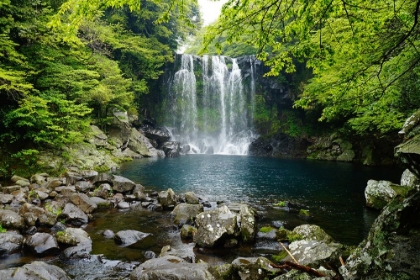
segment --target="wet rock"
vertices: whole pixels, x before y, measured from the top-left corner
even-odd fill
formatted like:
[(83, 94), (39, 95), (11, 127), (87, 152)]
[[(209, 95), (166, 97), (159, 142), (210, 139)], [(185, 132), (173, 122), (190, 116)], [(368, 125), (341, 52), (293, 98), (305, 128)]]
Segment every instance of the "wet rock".
[(241, 203), (239, 217), (240, 215), (240, 228), (242, 240), (245, 242), (253, 242), (255, 238), (256, 232), (256, 224), (255, 211), (247, 205), (246, 204), (242, 204)]
[(193, 204), (199, 204), (199, 197), (193, 192), (187, 192), (186, 194), (185, 192), (185, 197), (186, 203)]
[(120, 209), (126, 209), (130, 208), (130, 204), (128, 202), (122, 201), (121, 203), (120, 201), (117, 205), (117, 208)]
[(400, 195), (405, 197), (414, 191), (414, 189), (410, 187), (396, 185), (390, 182), (386, 181), (381, 181), (369, 180), (367, 186), (365, 190), (366, 204), (369, 207), (380, 210), (388, 204), (395, 196)]
[(174, 192), (170, 187), (167, 191), (163, 191), (159, 192), (158, 197), (159, 202), (165, 210), (166, 209), (167, 209), (172, 206), (172, 207), (176, 204), (177, 198), (176, 194)]
[(240, 230), (238, 226), (237, 220), (237, 216), (230, 211), (227, 206), (222, 206), (222, 207), (204, 212), (197, 215), (195, 221), (197, 228), (197, 232), (194, 237), (194, 241), (198, 246), (203, 247), (214, 247), (220, 243), (224, 243), (224, 239), (231, 237), (235, 237), (240, 234)]
[(108, 208), (113, 206), (112, 202), (108, 200), (103, 199), (99, 197), (92, 197), (89, 199), (99, 207), (97, 208)]
[(112, 181), (112, 189), (115, 191), (123, 193), (125, 192), (129, 192), (133, 190), (136, 184), (132, 181), (124, 177), (120, 176), (114, 175)]
[(190, 204), (182, 203), (177, 205), (174, 209), (171, 214), (174, 215), (174, 222), (177, 226), (181, 227), (185, 224), (194, 224), (194, 220), (197, 215), (202, 212), (203, 212), (203, 206), (199, 204)]
[(93, 195), (93, 196), (98, 197), (100, 197), (106, 199), (110, 197), (112, 190), (112, 189), (111, 185), (107, 183), (102, 183), (104, 184), (100, 184), (99, 187), (94, 190)]
[(181, 229), (180, 232), (181, 238), (186, 239), (192, 239), (196, 233), (197, 232), (197, 228), (194, 228), (196, 227), (190, 225), (184, 224)]
[(215, 279), (212, 275), (208, 270), (208, 265), (200, 263), (191, 263), (187, 262), (181, 258), (174, 256), (164, 256), (164, 257), (152, 259), (145, 262), (136, 268), (130, 275), (130, 280), (137, 280), (160, 279), (183, 280), (211, 280)]
[(152, 251), (147, 251), (144, 253), (144, 257), (147, 259), (152, 259), (157, 257), (157, 255)]
[(26, 204), (23, 204), (19, 211), (19, 214), (25, 219), (25, 223), (30, 226), (34, 226), (38, 224), (43, 225), (45, 225), (51, 227), (57, 222), (57, 215), (53, 213), (54, 209), (52, 208), (51, 204), (49, 204), (45, 207), (51, 211), (49, 211), (40, 207), (35, 206), (28, 203), (24, 203)]
[(151, 234), (149, 233), (144, 233), (139, 231), (133, 230), (125, 230), (117, 232), (114, 238), (115, 242), (124, 246), (128, 246), (137, 242), (145, 238)]
[(35, 280), (70, 280), (71, 278), (67, 276), (67, 274), (60, 268), (56, 266), (47, 264), (47, 263), (39, 261), (35, 261), (25, 265), (21, 267), (15, 268), (11, 268), (3, 270), (0, 270), (0, 279), (17, 280), (22, 280), (26, 279)]
[(272, 221), (272, 226), (276, 228), (280, 228), (284, 227), (284, 223), (280, 221)]
[(305, 224), (306, 225), (301, 225), (293, 229), (292, 233), (300, 235), (302, 239), (311, 240), (321, 241), (327, 243), (333, 242), (333, 238), (329, 235), (322, 229), (318, 226), (317, 225), (313, 225)]
[(85, 213), (88, 214), (93, 213), (98, 207), (86, 194), (82, 193), (75, 193), (70, 197), (70, 201), (75, 205), (81, 210)]
[(268, 278), (272, 275), (278, 272), (278, 270), (271, 267), (270, 262), (267, 258), (263, 257), (253, 258), (245, 258), (241, 257), (236, 259), (231, 264), (241, 280), (263, 280)]
[(63, 223), (60, 222), (58, 222), (51, 228), (51, 232), (56, 232), (63, 231), (67, 228), (66, 227)]
[[(296, 260), (302, 265), (318, 266), (331, 260), (337, 262), (340, 252), (342, 245), (335, 243), (326, 243), (321, 241), (311, 240), (301, 240), (292, 242), (289, 246), (289, 250)], [(289, 255), (283, 260), (294, 261)]]
[(187, 243), (189, 244), (183, 244), (179, 247), (178, 248), (174, 248), (168, 245), (163, 247), (159, 256), (159, 257), (170, 256), (175, 256), (180, 258), (190, 263), (195, 263), (196, 261), (195, 254), (193, 250), (196, 244), (192, 243)]
[(91, 182), (87, 181), (79, 181), (74, 184), (77, 191), (82, 192), (86, 192), (90, 190), (93, 186), (93, 184)]
[(4, 233), (0, 233), (0, 258), (18, 252), (22, 249), (24, 238), (22, 235), (15, 231), (8, 231)]
[(412, 173), (409, 169), (406, 169), (403, 173), (401, 177), (401, 180), (400, 185), (402, 186), (406, 186), (410, 187), (415, 188), (418, 190), (420, 190), (420, 181), (416, 176), (416, 175)]
[(373, 224), (367, 237), (349, 257), (346, 261), (346, 266), (340, 268), (340, 271), (346, 279), (420, 279), (420, 246), (418, 240), (420, 240), (420, 193), (416, 192), (415, 194), (405, 199), (398, 197), (385, 207)]
[(210, 272), (215, 278), (217, 280), (231, 279), (235, 279), (234, 276), (234, 272), (233, 265), (231, 264), (219, 264), (221, 265), (217, 265), (209, 267), (208, 269)]
[(87, 232), (79, 228), (68, 228), (63, 231), (56, 234), (57, 238), (57, 241), (61, 243), (71, 247), (66, 248), (62, 253), (62, 257), (65, 259), (72, 259), (89, 258), (92, 250), (92, 242)]
[(59, 249), (59, 248), (58, 244), (56, 240), (51, 234), (45, 233), (35, 233), (34, 235), (30, 236), (26, 239), (25, 245), (33, 252), (37, 254), (56, 253), (58, 253)]
[(112, 230), (108, 229), (104, 231), (102, 235), (106, 238), (110, 239), (115, 237), (115, 234)]
[(146, 137), (150, 139), (152, 139), (158, 142), (159, 145), (169, 140), (170, 139), (170, 135), (168, 130), (164, 128), (155, 128), (148, 126), (147, 126), (143, 128), (143, 131)]
[(80, 226), (88, 223), (88, 216), (80, 209), (72, 203), (66, 203), (64, 208), (60, 216), (60, 218), (65, 218), (66, 222), (70, 223), (75, 226)]
[(173, 157), (178, 157), (180, 154), (180, 143), (175, 141), (167, 141), (169, 142), (164, 142), (162, 146), (162, 149), (165, 153), (166, 157), (175, 158)]
[(0, 223), (4, 228), (11, 229), (23, 229), (25, 225), (24, 219), (18, 214), (10, 210), (0, 210)]
[(277, 231), (275, 228), (267, 227), (263, 227), (258, 231), (257, 236), (257, 238), (262, 239), (275, 240), (277, 236)]
[(0, 204), (9, 204), (13, 201), (14, 197), (14, 195), (10, 194), (0, 194)]

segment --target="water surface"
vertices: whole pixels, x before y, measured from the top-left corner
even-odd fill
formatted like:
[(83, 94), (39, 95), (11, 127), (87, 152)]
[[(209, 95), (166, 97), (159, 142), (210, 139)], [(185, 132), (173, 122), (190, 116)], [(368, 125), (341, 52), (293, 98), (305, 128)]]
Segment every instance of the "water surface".
[[(256, 206), (261, 206), (263, 216), (262, 221), (268, 223), (272, 220), (282, 220), (291, 228), (299, 224), (308, 223), (318, 224), (338, 241), (349, 244), (357, 244), (366, 236), (371, 225), (378, 213), (365, 207), (364, 190), (369, 179), (382, 180), (390, 180), (398, 184), (401, 172), (395, 168), (375, 167), (369, 167), (347, 163), (293, 159), (264, 158), (247, 156), (206, 155), (188, 155), (177, 158), (153, 159), (142, 159), (127, 163), (122, 166), (118, 173), (149, 188), (164, 190), (171, 188), (179, 194), (191, 191), (207, 197), (209, 201), (246, 202)], [(310, 211), (310, 218), (303, 218), (296, 213), (280, 211), (271, 207), (272, 204), (283, 200), (291, 201)]]

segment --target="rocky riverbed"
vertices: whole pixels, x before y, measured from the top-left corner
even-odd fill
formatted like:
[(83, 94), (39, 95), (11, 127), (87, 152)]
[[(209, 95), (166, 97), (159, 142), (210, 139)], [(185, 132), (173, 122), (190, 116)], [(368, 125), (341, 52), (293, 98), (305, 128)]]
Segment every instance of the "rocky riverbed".
[[(384, 209), (372, 228), (368, 238), (356, 249), (338, 243), (316, 225), (301, 225), (292, 229), (285, 229), (280, 220), (261, 228), (258, 222), (259, 211), (247, 204), (230, 202), (217, 204), (191, 192), (176, 194), (170, 189), (159, 192), (147, 190), (141, 185), (124, 177), (91, 171), (67, 171), (63, 176), (52, 177), (47, 174), (37, 174), (28, 179), (14, 176), (10, 185), (1, 187), (0, 202), (0, 220), (3, 230), (0, 234), (0, 255), (2, 259), (0, 279), (218, 279), (297, 279), (310, 279), (321, 276), (338, 279), (351, 279), (375, 271), (392, 275), (412, 277), (420, 275), (417, 259), (412, 259), (408, 254), (419, 252), (414, 250), (419, 246), (411, 239), (417, 236), (417, 231), (395, 233), (396, 229), (407, 226), (407, 218), (416, 211), (420, 195), (413, 188), (417, 183), (413, 174), (406, 170), (401, 183), (406, 185), (410, 182), (411, 186), (398, 186), (411, 189), (405, 192), (394, 192), (393, 198), (387, 198), (390, 204), (381, 204)], [(147, 219), (160, 219), (160, 223), (154, 223), (156, 229), (152, 232), (135, 229), (128, 223), (116, 232), (109, 229), (100, 230), (99, 244), (93, 244), (91, 236), (86, 231), (95, 224), (95, 215), (115, 210), (132, 212)], [(129, 247), (142, 254), (129, 259), (109, 260), (101, 252), (101, 241), (112, 240), (115, 249)], [(223, 252), (235, 251), (239, 252), (234, 259), (212, 258), (207, 256)], [(252, 245), (266, 243), (267, 251), (247, 251)], [(159, 238), (160, 231), (167, 231), (169, 237), (161, 242), (151, 241), (154, 237)], [(381, 239), (384, 235), (400, 240), (397, 244)], [(289, 204), (285, 202), (274, 206), (280, 211)], [(386, 263), (386, 271), (378, 271), (378, 259), (381, 265)], [(368, 197), (374, 184), (370, 181), (366, 192)], [(390, 226), (390, 219), (405, 219)], [(408, 263), (411, 269), (402, 270), (397, 268)], [(376, 184), (380, 190), (386, 184)], [(390, 262), (388, 254), (395, 254)], [(381, 246), (381, 252), (376, 246), (379, 241)], [(373, 194), (389, 193), (378, 191)], [(416, 224), (417, 220), (408, 222)], [(91, 253), (95, 245), (95, 253)]]

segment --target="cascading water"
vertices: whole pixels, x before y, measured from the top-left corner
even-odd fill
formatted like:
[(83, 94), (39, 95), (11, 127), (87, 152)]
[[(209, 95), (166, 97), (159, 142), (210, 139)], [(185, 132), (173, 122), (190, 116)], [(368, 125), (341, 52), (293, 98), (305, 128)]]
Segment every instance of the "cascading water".
[(188, 144), (190, 148), (189, 153), (208, 153), (240, 155), (247, 154), (249, 144), (256, 138), (253, 128), (253, 117), (255, 86), (255, 68), (253, 59), (242, 60), (241, 67), (247, 69), (241, 69), (237, 59), (220, 56), (205, 56), (201, 58), (190, 55), (182, 55), (180, 58), (179, 67), (176, 71), (169, 85), (169, 94), (166, 102), (166, 125), (171, 132), (174, 141), (178, 141), (183, 145)]

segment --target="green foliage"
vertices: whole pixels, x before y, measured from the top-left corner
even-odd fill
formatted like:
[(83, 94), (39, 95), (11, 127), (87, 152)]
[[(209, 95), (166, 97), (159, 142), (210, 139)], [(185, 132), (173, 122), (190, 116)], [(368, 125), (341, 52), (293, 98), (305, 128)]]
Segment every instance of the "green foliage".
[(61, 207), (55, 207), (50, 203), (46, 203), (44, 207), (47, 211), (57, 216), (60, 216), (63, 210)]
[(261, 227), (259, 231), (263, 233), (267, 233), (275, 229), (269, 226), (265, 226), (267, 227)]
[(299, 211), (299, 215), (305, 216), (309, 216), (309, 210), (301, 209)]
[(287, 205), (287, 201), (280, 201), (277, 203), (273, 204), (273, 206), (278, 207), (286, 207)]
[(294, 106), (308, 110), (321, 110), (320, 121), (335, 122), (345, 122), (347, 127), (360, 135), (373, 134), (377, 137), (400, 128), (405, 118), (412, 113), (414, 108), (419, 107), (418, 80), (420, 57), (418, 50), (420, 39), (420, 27), (418, 20), (420, 9), (420, 2), (415, 0), (404, 1), (392, 0), (366, 2), (359, 0), (341, 1), (337, 0), (285, 1), (264, 0), (259, 2), (230, 0), (224, 5), (221, 16), (216, 24), (209, 27), (204, 38), (205, 48), (211, 44), (220, 48), (220, 38), (224, 38), (229, 42), (240, 42), (244, 36), (258, 51), (258, 56), (272, 70), (266, 75), (279, 75), (281, 71), (292, 72), (296, 71), (296, 59), (305, 62), (315, 75), (303, 88), (303, 93)]
[(0, 223), (0, 233), (5, 233), (7, 230), (5, 228), (4, 229)]
[(288, 256), (288, 253), (285, 251), (284, 250), (280, 251), (277, 255), (273, 255), (270, 257), (274, 260), (272, 261), (279, 262)]

